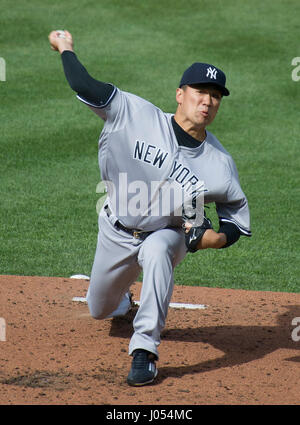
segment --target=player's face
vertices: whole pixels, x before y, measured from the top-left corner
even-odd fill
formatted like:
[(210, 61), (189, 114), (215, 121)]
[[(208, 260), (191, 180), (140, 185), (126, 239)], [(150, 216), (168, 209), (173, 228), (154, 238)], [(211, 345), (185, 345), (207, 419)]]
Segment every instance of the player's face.
[(184, 88), (178, 88), (176, 94), (176, 98), (182, 118), (190, 122), (194, 127), (205, 127), (213, 121), (218, 111), (222, 97), (221, 92), (213, 86), (209, 85), (195, 85), (191, 86), (187, 86)]

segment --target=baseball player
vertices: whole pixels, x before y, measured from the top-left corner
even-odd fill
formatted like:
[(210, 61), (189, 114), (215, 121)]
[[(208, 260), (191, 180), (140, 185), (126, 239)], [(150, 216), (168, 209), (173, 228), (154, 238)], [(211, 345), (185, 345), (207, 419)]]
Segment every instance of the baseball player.
[[(91, 77), (74, 53), (72, 35), (68, 32), (53, 31), (48, 35), (52, 49), (59, 51), (66, 79), (80, 101), (84, 103), (105, 122), (99, 138), (99, 164), (102, 180), (106, 183), (107, 197), (99, 216), (99, 234), (87, 297), (90, 314), (98, 320), (116, 315), (120, 309), (127, 311), (130, 307), (129, 289), (143, 270), (143, 280), (140, 298), (140, 305), (133, 323), (134, 331), (129, 344), (129, 353), (133, 358), (127, 381), (129, 385), (138, 386), (152, 383), (157, 375), (158, 349), (161, 331), (164, 327), (174, 283), (173, 276), (174, 269), (184, 258), (187, 253), (209, 248), (226, 248), (237, 242), (241, 235), (251, 236), (248, 202), (241, 188), (235, 163), (230, 155), (207, 127), (215, 118), (223, 97), (229, 95), (225, 74), (214, 65), (196, 62), (185, 71), (176, 92), (177, 108), (175, 114), (166, 113), (151, 103), (133, 94), (125, 92), (112, 84), (99, 81)], [(203, 213), (197, 216), (199, 198), (206, 204), (214, 203), (219, 219), (219, 229), (215, 232), (210, 221)], [(166, 208), (164, 195), (172, 192), (174, 196)], [(192, 200), (192, 209), (184, 208), (183, 198)], [(159, 201), (163, 198), (163, 208)], [(179, 192), (183, 197), (176, 197)]]

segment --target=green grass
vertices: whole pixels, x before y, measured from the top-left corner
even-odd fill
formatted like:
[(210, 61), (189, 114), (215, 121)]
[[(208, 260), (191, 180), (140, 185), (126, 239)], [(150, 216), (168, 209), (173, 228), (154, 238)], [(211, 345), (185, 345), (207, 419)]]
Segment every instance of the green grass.
[[(66, 28), (73, 33), (77, 55), (93, 76), (146, 98), (168, 112), (175, 111), (175, 91), (183, 71), (194, 61), (210, 62), (226, 71), (231, 96), (223, 100), (218, 117), (210, 129), (231, 153), (237, 164), (242, 185), (250, 204), (253, 238), (244, 238), (228, 249), (215, 251), (207, 250), (187, 257), (175, 270), (175, 282), (180, 284), (295, 292), (299, 292), (299, 177), (298, 140), (300, 132), (299, 110), (300, 84), (291, 80), (292, 58), (300, 55), (298, 20), (300, 5), (298, 1), (220, 0), (203, 1), (157, 0), (68, 1), (14, 2), (13, 8), (8, 0), (2, 0), (0, 23), (0, 56), (7, 60), (6, 82), (0, 82), (1, 115), (0, 152), (1, 180), (0, 239), (0, 274), (66, 276), (76, 273), (90, 274), (97, 239), (96, 186), (100, 179), (97, 161), (97, 142), (103, 123), (77, 100), (65, 81), (59, 55), (49, 49), (47, 37), (51, 29)], [(210, 208), (209, 213), (217, 226), (216, 213)]]

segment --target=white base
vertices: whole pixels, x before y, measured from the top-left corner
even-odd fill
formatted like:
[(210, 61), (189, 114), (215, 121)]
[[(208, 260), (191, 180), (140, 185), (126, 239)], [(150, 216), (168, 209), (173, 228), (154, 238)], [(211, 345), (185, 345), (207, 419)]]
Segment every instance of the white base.
[(75, 279), (91, 280), (90, 279), (90, 277), (85, 275), (79, 274), (75, 275), (70, 276), (70, 278)]

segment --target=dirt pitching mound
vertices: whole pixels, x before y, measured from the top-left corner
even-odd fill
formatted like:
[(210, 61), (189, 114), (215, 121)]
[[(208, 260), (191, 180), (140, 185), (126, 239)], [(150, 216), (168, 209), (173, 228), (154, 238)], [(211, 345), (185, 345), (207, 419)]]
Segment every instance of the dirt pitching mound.
[[(159, 351), (160, 359), (157, 364), (159, 372), (157, 379), (153, 385), (137, 388), (128, 387), (126, 379), (132, 361), (128, 354), (128, 344), (133, 331), (132, 322), (138, 305), (125, 317), (98, 321), (90, 317), (87, 304), (72, 301), (73, 297), (85, 297), (89, 281), (62, 278), (7, 276), (0, 276), (0, 404), (55, 404), (165, 405), (254, 404), (299, 404), (300, 320), (300, 294), (265, 292), (198, 287), (175, 286), (172, 302), (182, 303), (205, 304), (207, 308), (200, 310), (193, 310), (170, 308)], [(137, 282), (132, 288), (135, 300), (139, 300), (141, 284)]]

